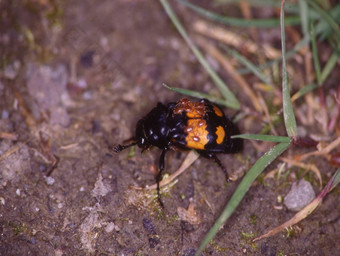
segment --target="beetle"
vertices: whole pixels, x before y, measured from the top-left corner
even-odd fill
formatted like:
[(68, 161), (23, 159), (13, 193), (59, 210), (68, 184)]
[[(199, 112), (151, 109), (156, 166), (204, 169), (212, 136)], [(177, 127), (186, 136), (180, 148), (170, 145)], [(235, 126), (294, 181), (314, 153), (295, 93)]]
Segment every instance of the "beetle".
[(144, 117), (137, 122), (135, 136), (131, 139), (132, 143), (125, 145), (119, 145), (113, 148), (113, 151), (117, 153), (131, 146), (136, 145), (144, 151), (154, 146), (162, 149), (159, 161), (159, 171), (156, 176), (158, 201), (163, 208), (164, 206), (160, 197), (160, 190), (159, 185), (165, 165), (164, 162), (166, 152), (170, 150), (186, 150), (195, 149), (202, 157), (213, 159), (224, 172), (229, 182), (228, 174), (226, 169), (216, 155), (220, 153), (230, 154), (239, 152), (243, 146), (243, 140), (238, 138), (232, 139), (231, 136), (239, 134), (239, 130), (229, 117), (225, 116), (221, 108), (206, 99), (202, 99), (196, 103), (185, 98), (178, 101), (169, 103), (166, 105), (159, 103)]

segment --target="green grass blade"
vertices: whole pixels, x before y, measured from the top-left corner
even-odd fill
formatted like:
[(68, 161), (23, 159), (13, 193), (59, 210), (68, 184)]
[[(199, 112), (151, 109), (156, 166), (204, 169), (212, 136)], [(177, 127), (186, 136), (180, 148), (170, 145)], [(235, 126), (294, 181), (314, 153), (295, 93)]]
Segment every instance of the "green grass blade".
[(331, 183), (330, 190), (329, 191), (333, 189), (339, 184), (340, 180), (340, 168), (338, 168), (338, 169), (334, 175), (333, 175), (331, 179)]
[(226, 103), (226, 101), (216, 97), (212, 96), (208, 94), (203, 93), (196, 91), (185, 89), (173, 87), (171, 87), (163, 83), (163, 86), (168, 89), (175, 92), (190, 96), (191, 97), (200, 98), (204, 98), (210, 100), (210, 101), (226, 107), (228, 107), (228, 105)]
[(237, 138), (248, 139), (264, 141), (282, 143), (290, 143), (291, 139), (289, 137), (283, 136), (264, 135), (262, 135), (264, 134), (242, 134), (238, 135), (235, 135), (230, 138)]
[(311, 91), (319, 87), (318, 86), (318, 85), (314, 83), (313, 83), (302, 87), (301, 89), (292, 96), (292, 101), (293, 99), (295, 100), (301, 97)]
[[(280, 2), (279, 4), (277, 0), (247, 0), (243, 1), (246, 2), (252, 6), (256, 6), (261, 7), (265, 6), (270, 7), (280, 7)], [(215, 0), (215, 1), (218, 5), (227, 4), (235, 3), (237, 4), (241, 1), (239, 0)], [(293, 4), (292, 4), (293, 6), (295, 5)]]
[[(292, 49), (287, 52), (286, 53), (286, 59), (292, 58), (300, 49), (309, 44), (310, 38), (311, 37), (307, 34), (304, 38), (295, 45)], [(262, 70), (272, 66), (282, 61), (282, 56), (278, 58), (270, 61), (258, 67), (259, 70)], [(241, 74), (246, 74), (250, 73), (250, 70), (247, 68), (243, 69), (238, 69), (238, 73)]]
[(339, 55), (337, 52), (333, 52), (333, 53), (329, 59), (328, 60), (324, 68), (321, 73), (321, 84), (326, 80), (335, 67), (340, 56)]
[[(333, 53), (327, 62), (321, 73), (320, 84), (323, 84), (335, 67), (339, 58), (339, 57), (338, 53), (334, 52)], [(301, 97), (307, 93), (317, 88), (320, 85), (313, 83), (303, 87), (297, 92), (292, 96), (292, 100), (295, 100)]]
[(209, 242), (211, 241), (218, 231), (225, 223), (235, 210), (243, 198), (253, 182), (264, 169), (271, 163), (289, 147), (290, 143), (280, 143), (264, 154), (252, 167), (249, 171), (244, 177), (238, 186), (222, 213), (216, 221), (213, 226), (205, 237), (199, 249), (195, 255), (200, 255)]
[[(280, 2), (276, 0), (243, 0), (251, 6), (260, 7), (265, 7), (263, 6), (270, 7), (280, 7)], [(286, 3), (284, 9), (286, 13), (296, 14), (300, 14), (301, 17), (301, 15), (300, 10), (301, 6), (296, 4), (292, 1)], [(239, 4), (241, 0), (215, 0), (216, 3), (215, 6), (226, 4), (235, 3)], [(311, 9), (309, 9), (308, 12), (311, 19), (315, 19), (321, 17), (318, 13)]]
[(223, 81), (216, 73), (208, 63), (188, 35), (175, 14), (172, 9), (167, 0), (160, 0), (161, 3), (166, 12), (177, 29), (195, 55), (198, 60), (205, 69), (209, 74), (223, 96), (226, 100), (226, 105), (231, 108), (235, 109), (239, 109), (240, 105), (238, 100)]
[[(217, 14), (209, 11), (198, 6), (190, 3), (191, 2), (181, 0), (177, 0), (177, 1), (186, 6), (190, 8), (199, 14), (207, 18), (227, 25), (241, 27), (250, 27), (265, 28), (278, 27), (280, 24), (280, 20), (275, 18), (271, 19), (253, 19), (249, 20), (241, 18), (235, 18), (223, 16)], [(300, 24), (300, 17), (296, 16), (297, 17), (290, 17), (286, 19), (286, 25), (296, 25)]]
[(222, 48), (224, 49), (235, 58), (242, 64), (246, 67), (265, 84), (271, 85), (271, 83), (270, 79), (263, 74), (257, 67), (256, 65), (255, 65), (250, 61), (244, 57), (235, 50), (230, 49), (229, 47), (225, 45), (221, 45)]
[(297, 129), (295, 117), (293, 110), (289, 89), (287, 77), (286, 62), (285, 38), (284, 16), (284, 0), (282, 0), (282, 4), (280, 16), (281, 22), (281, 32), (282, 54), (282, 79), (283, 101), (283, 112), (286, 130), (289, 137), (296, 137), (297, 135)]
[(301, 24), (302, 30), (304, 35), (307, 35), (309, 32), (309, 21), (308, 7), (307, 3), (303, 0), (298, 0), (300, 16), (301, 20)]
[(314, 63), (314, 67), (316, 72), (316, 76), (318, 85), (321, 86), (321, 73), (320, 62), (318, 56), (317, 46), (316, 41), (315, 32), (313, 24), (311, 24), (311, 36), (312, 50), (312, 54)]
[[(315, 26), (315, 33), (319, 38), (319, 40), (323, 40), (327, 37), (332, 33), (332, 29), (330, 25), (319, 15), (318, 19), (317, 17), (318, 22)], [(330, 14), (331, 16), (338, 25), (340, 22), (340, 4), (339, 4), (335, 6), (330, 10)]]
[(318, 6), (316, 2), (311, 0), (305, 0), (322, 18), (329, 24), (333, 31), (335, 36), (337, 39), (337, 41), (340, 41), (340, 33), (339, 26), (336, 22), (331, 15), (328, 14), (325, 10)]

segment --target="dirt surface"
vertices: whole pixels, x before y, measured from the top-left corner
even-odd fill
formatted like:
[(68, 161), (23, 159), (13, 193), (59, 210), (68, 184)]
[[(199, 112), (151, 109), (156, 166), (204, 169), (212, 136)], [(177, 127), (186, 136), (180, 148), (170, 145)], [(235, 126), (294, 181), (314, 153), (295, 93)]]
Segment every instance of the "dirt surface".
[[(160, 150), (154, 149), (143, 154), (136, 147), (135, 152), (124, 151), (119, 154), (111, 154), (109, 148), (133, 136), (136, 122), (160, 101), (169, 102), (183, 97), (162, 87), (163, 82), (173, 86), (216, 94), (217, 90), (175, 29), (158, 1), (65, 1), (52, 4), (48, 1), (1, 1), (2, 8), (1, 43), (2, 64), (0, 88), (0, 131), (15, 136), (0, 139), (0, 255), (194, 255), (196, 250), (237, 186), (239, 181), (225, 184), (224, 174), (212, 160), (200, 159), (169, 188), (162, 194), (165, 206), (162, 212), (155, 199), (155, 191), (144, 193), (131, 189), (130, 185), (141, 186), (154, 184)], [(254, 184), (238, 209), (202, 255), (340, 255), (340, 239), (339, 190), (334, 190), (315, 213), (292, 230), (255, 243), (252, 239), (291, 218), (294, 214), (277, 201), (277, 196), (288, 194), (291, 184), (288, 180), (268, 179)], [(244, 151), (236, 156), (224, 156), (222, 162), (237, 176), (241, 176), (260, 155), (250, 142), (246, 141)], [(175, 172), (187, 153), (170, 152), (166, 159), (166, 172)], [(195, 18), (189, 10), (174, 4), (179, 15), (188, 24)], [(330, 170), (322, 174), (328, 180), (335, 168), (320, 160), (319, 169)], [(249, 131), (241, 119), (239, 126), (243, 133), (255, 133), (259, 131), (256, 125)], [(242, 101), (242, 91), (231, 82), (232, 89)], [(312, 174), (315, 192), (321, 191)], [(275, 162), (268, 169), (276, 168), (279, 162)], [(233, 111), (225, 109), (226, 114), (235, 115)], [(228, 81), (228, 74), (221, 74)], [(243, 104), (250, 106), (246, 99)]]

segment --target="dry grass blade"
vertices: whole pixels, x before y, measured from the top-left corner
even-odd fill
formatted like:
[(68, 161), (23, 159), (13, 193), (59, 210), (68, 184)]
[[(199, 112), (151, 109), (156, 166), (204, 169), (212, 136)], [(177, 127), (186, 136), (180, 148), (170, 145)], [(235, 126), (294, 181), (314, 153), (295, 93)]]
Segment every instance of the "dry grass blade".
[(0, 132), (0, 139), (6, 139), (15, 141), (18, 140), (18, 136), (19, 138), (18, 134), (14, 133), (4, 132)]
[(309, 215), (321, 204), (323, 199), (326, 195), (329, 192), (339, 183), (340, 179), (340, 167), (329, 181), (325, 187), (313, 201), (296, 214), (295, 214), (293, 218), (292, 218), (286, 222), (276, 227), (265, 234), (254, 239), (253, 241), (257, 241), (264, 238), (270, 237), (278, 233), (291, 226), (296, 224), (307, 217)]
[(328, 154), (331, 151), (335, 148), (340, 145), (340, 137), (334, 141), (324, 148), (318, 151), (315, 151), (307, 153), (303, 155), (298, 156), (297, 155), (296, 160), (301, 161), (306, 159), (311, 156), (319, 156)]
[(225, 57), (214, 45), (210, 43), (206, 40), (201, 37), (197, 37), (196, 40), (199, 45), (204, 49), (206, 50), (209, 55), (210, 55), (220, 63), (227, 72), (243, 90), (245, 93), (250, 99), (255, 109), (260, 112), (262, 111), (261, 105), (258, 100), (258, 99), (253, 91), (249, 85), (243, 77), (239, 75), (232, 65), (230, 63)]
[(50, 140), (49, 139), (45, 139), (41, 131), (39, 133), (39, 140), (40, 138), (39, 145), (42, 152), (41, 154), (47, 163), (51, 164), (46, 172), (46, 176), (50, 176), (57, 165), (59, 161), (58, 157), (53, 154), (52, 148), (50, 144)]
[(253, 240), (254, 242), (262, 239), (265, 238), (273, 236), (287, 228), (299, 222), (305, 218), (313, 212), (321, 203), (322, 202), (322, 198), (318, 196), (317, 198), (313, 200), (313, 201), (300, 211), (292, 218), (286, 222), (276, 227), (265, 234), (256, 238)]
[(21, 113), (25, 119), (25, 121), (28, 127), (30, 128), (31, 132), (34, 132), (37, 126), (37, 123), (34, 117), (26, 103), (22, 96), (20, 92), (14, 88), (13, 91), (14, 94), (16, 99), (18, 100), (19, 109), (21, 112)]
[[(188, 153), (188, 154), (178, 170), (167, 178), (167, 179), (161, 181), (160, 183), (160, 187), (162, 187), (167, 185), (170, 183), (181, 174), (194, 162), (199, 158), (199, 154), (195, 151), (193, 150)], [(152, 190), (157, 188), (157, 184), (153, 184), (153, 185), (145, 187), (146, 188), (141, 187), (131, 186), (132, 189), (141, 190)]]
[(278, 136), (278, 133), (275, 128), (272, 122), (272, 119), (270, 115), (268, 107), (260, 92), (257, 93), (258, 97), (258, 100), (261, 105), (264, 112), (265, 118), (265, 119), (269, 125), (272, 133), (273, 134), (276, 136)]
[[(194, 22), (193, 27), (195, 31), (201, 34), (217, 40), (235, 48), (240, 49), (240, 45), (243, 50), (249, 51), (248, 52), (253, 54), (257, 54), (261, 49), (259, 49), (258, 45), (253, 42), (249, 39), (245, 41), (241, 36), (230, 31), (228, 31), (220, 27), (213, 25), (201, 20)], [(281, 57), (281, 52), (278, 50), (264, 43), (263, 48), (263, 52), (267, 58), (271, 59), (275, 59)]]
[(187, 33), (174, 12), (169, 4), (167, 0), (160, 0), (161, 3), (164, 9), (173, 23), (196, 57), (197, 59), (207, 72), (225, 99), (227, 105), (231, 108), (238, 109), (240, 108), (240, 104), (238, 100), (222, 79), (216, 73), (211, 66), (205, 59), (201, 53)]
[(320, 170), (318, 169), (316, 165), (312, 164), (306, 164), (299, 161), (294, 160), (282, 157), (280, 159), (286, 163), (290, 164), (291, 165), (299, 167), (305, 169), (307, 171), (312, 170), (310, 171), (314, 172), (317, 177), (318, 177), (320, 185), (320, 189), (322, 186), (322, 178)]

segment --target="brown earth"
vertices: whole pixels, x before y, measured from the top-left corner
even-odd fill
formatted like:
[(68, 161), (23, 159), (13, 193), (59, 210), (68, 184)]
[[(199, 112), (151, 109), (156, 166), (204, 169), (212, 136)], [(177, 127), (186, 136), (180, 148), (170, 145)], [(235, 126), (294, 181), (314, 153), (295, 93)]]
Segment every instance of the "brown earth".
[[(160, 152), (157, 148), (141, 155), (137, 147), (135, 153), (127, 151), (112, 155), (108, 149), (133, 135), (136, 122), (159, 101), (168, 102), (182, 97), (164, 88), (161, 83), (183, 88), (218, 94), (212, 82), (175, 29), (158, 1), (75, 1), (52, 3), (48, 1), (3, 1), (1, 35), (2, 74), (0, 85), (0, 131), (19, 136), (0, 140), (0, 255), (194, 255), (195, 251), (231, 196), (239, 181), (225, 185), (224, 175), (212, 160), (199, 159), (163, 195), (165, 208), (162, 212), (154, 199), (155, 191), (144, 194), (130, 188), (130, 185), (141, 186), (153, 184)], [(286, 195), (291, 184), (286, 180), (268, 179), (253, 186), (232, 217), (218, 234), (202, 255), (340, 255), (339, 189), (328, 195), (319, 209), (290, 232), (282, 233), (271, 238), (254, 243), (252, 239), (287, 220), (295, 214), (284, 208), (277, 210), (277, 195)], [(247, 140), (244, 151), (236, 156), (224, 156), (222, 162), (240, 176), (260, 156)], [(187, 154), (172, 152), (166, 158), (166, 171), (174, 172)], [(180, 18), (190, 24), (193, 14), (182, 6), (173, 3)], [(245, 105), (250, 105), (236, 85), (231, 82), (232, 89)], [(336, 170), (323, 160), (317, 167), (330, 171), (325, 176)], [(48, 179), (46, 174), (56, 160), (55, 155), (59, 161)], [(244, 131), (245, 127), (241, 119), (239, 128), (246, 133), (257, 133), (258, 129)], [(184, 210), (193, 205), (196, 217)], [(179, 212), (189, 216), (187, 221), (180, 220)], [(230, 82), (229, 76), (220, 70), (222, 77)], [(235, 115), (233, 111), (225, 110), (229, 115)], [(277, 161), (268, 168), (276, 168)]]

